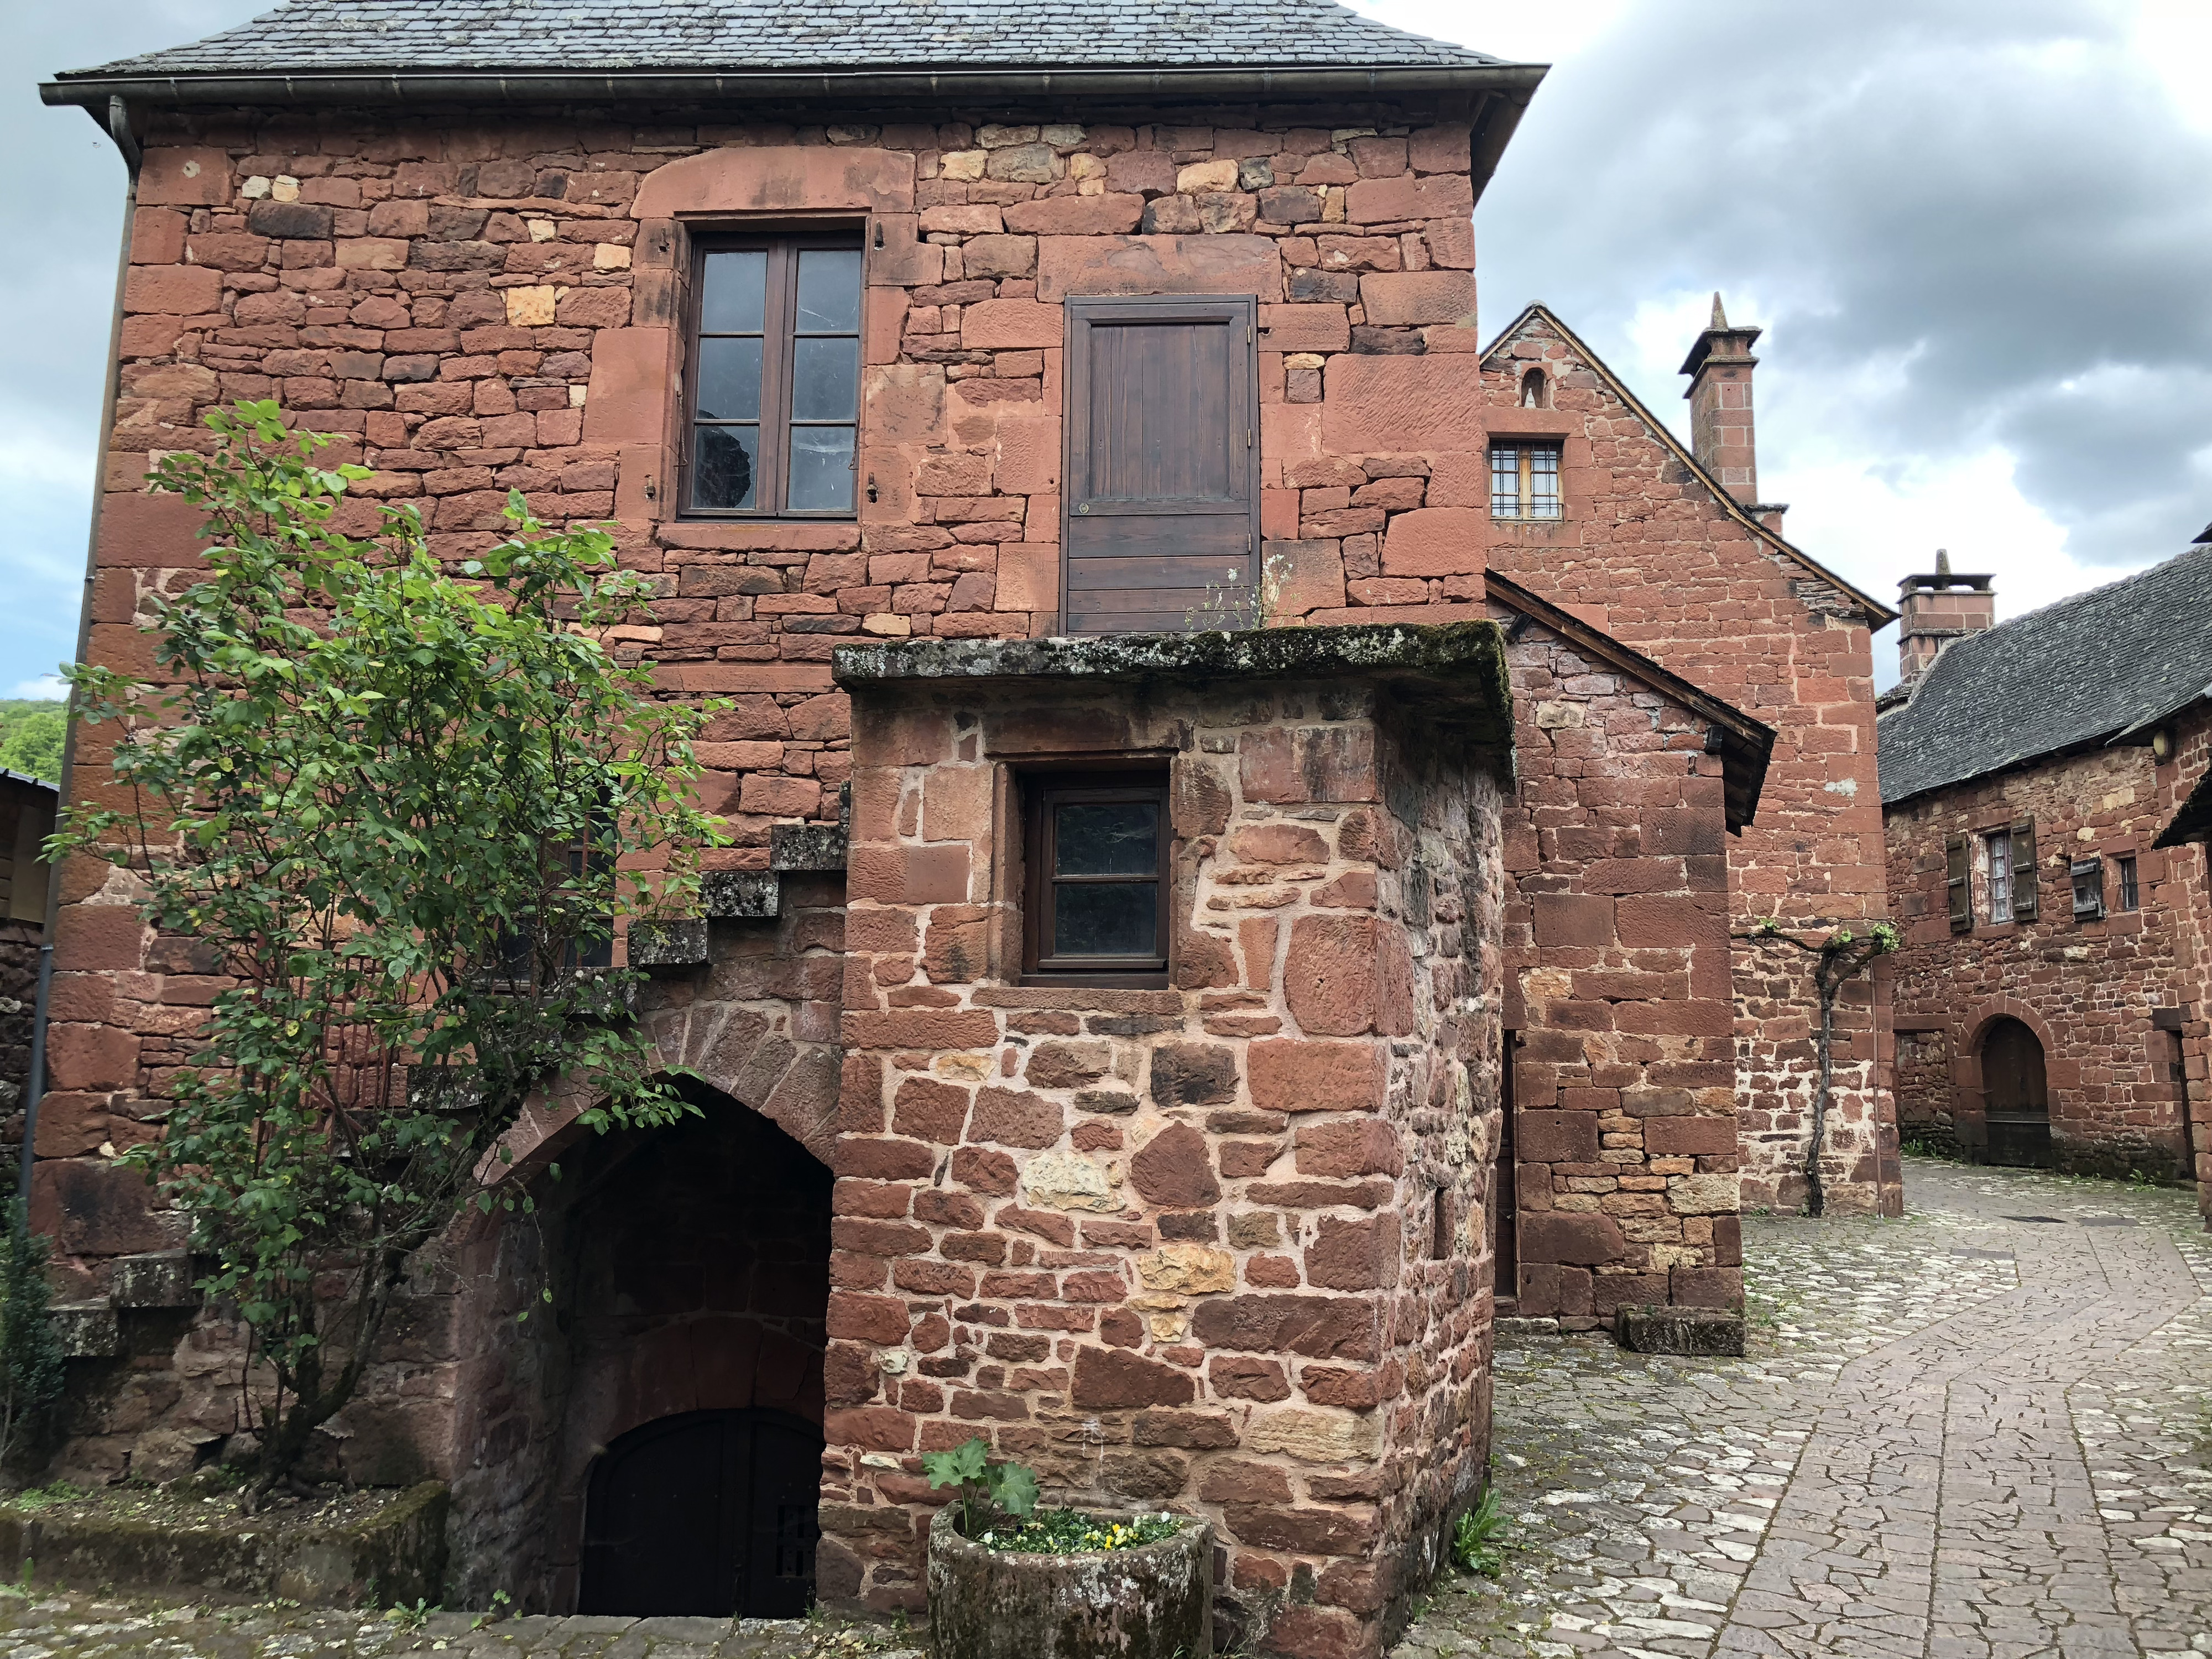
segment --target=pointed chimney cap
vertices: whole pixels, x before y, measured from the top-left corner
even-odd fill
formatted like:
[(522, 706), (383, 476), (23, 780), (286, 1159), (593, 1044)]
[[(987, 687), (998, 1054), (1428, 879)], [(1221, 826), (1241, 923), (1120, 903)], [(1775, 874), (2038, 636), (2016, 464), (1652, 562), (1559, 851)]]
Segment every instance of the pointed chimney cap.
[(1696, 339), (1679, 373), (1694, 375), (1709, 357), (1748, 364), (1756, 363), (1749, 350), (1763, 331), (1759, 326), (1732, 326), (1726, 317), (1720, 292), (1714, 292), (1710, 323)]

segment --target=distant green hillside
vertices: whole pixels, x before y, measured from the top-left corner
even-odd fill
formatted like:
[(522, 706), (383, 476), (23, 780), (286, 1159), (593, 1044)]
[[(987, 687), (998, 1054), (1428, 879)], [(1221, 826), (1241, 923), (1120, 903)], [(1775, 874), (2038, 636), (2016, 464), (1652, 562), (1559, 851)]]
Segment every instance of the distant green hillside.
[(0, 700), (0, 768), (58, 784), (65, 723), (64, 702), (57, 701)]

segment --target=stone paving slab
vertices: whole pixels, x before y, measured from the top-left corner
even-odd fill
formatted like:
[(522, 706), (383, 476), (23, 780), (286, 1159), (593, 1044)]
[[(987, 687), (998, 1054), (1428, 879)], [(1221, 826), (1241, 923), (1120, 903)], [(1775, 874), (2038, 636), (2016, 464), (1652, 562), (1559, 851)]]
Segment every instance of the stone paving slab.
[(1597, 1339), (1526, 1339), (1498, 1349), (1495, 1475), (1512, 1526), (1502, 1578), (1440, 1585), (1393, 1659), (1474, 1656), (1657, 1659), (1835, 1655), (1854, 1659), (2106, 1659), (2106, 1656), (2212, 1654), (2212, 1248), (2188, 1194), (1909, 1158), (1905, 1220), (1746, 1218), (1751, 1343), (1743, 1360), (1642, 1358)]

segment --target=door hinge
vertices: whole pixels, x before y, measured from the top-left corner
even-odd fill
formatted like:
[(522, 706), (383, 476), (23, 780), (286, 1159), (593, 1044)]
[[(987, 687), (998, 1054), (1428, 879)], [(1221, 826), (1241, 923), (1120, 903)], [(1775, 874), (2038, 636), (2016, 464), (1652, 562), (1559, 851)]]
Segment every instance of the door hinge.
[(1247, 447), (1252, 447), (1253, 441), (1253, 429), (1248, 426), (1247, 439)]
[(1253, 533), (1248, 530), (1248, 555), (1255, 550)]

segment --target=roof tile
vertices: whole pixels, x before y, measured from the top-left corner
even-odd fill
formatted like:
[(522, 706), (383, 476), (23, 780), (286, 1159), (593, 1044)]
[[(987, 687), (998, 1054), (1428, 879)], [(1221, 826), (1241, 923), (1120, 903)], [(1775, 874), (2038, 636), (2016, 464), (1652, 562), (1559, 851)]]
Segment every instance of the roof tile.
[(125, 59), (73, 75), (319, 72), (416, 70), (532, 71), (654, 70), (748, 71), (811, 69), (1205, 67), (1460, 67), (1501, 62), (1480, 52), (1394, 29), (1328, 0), (1112, 0), (1080, 7), (1033, 0), (294, 0), (246, 23), (194, 43)]

